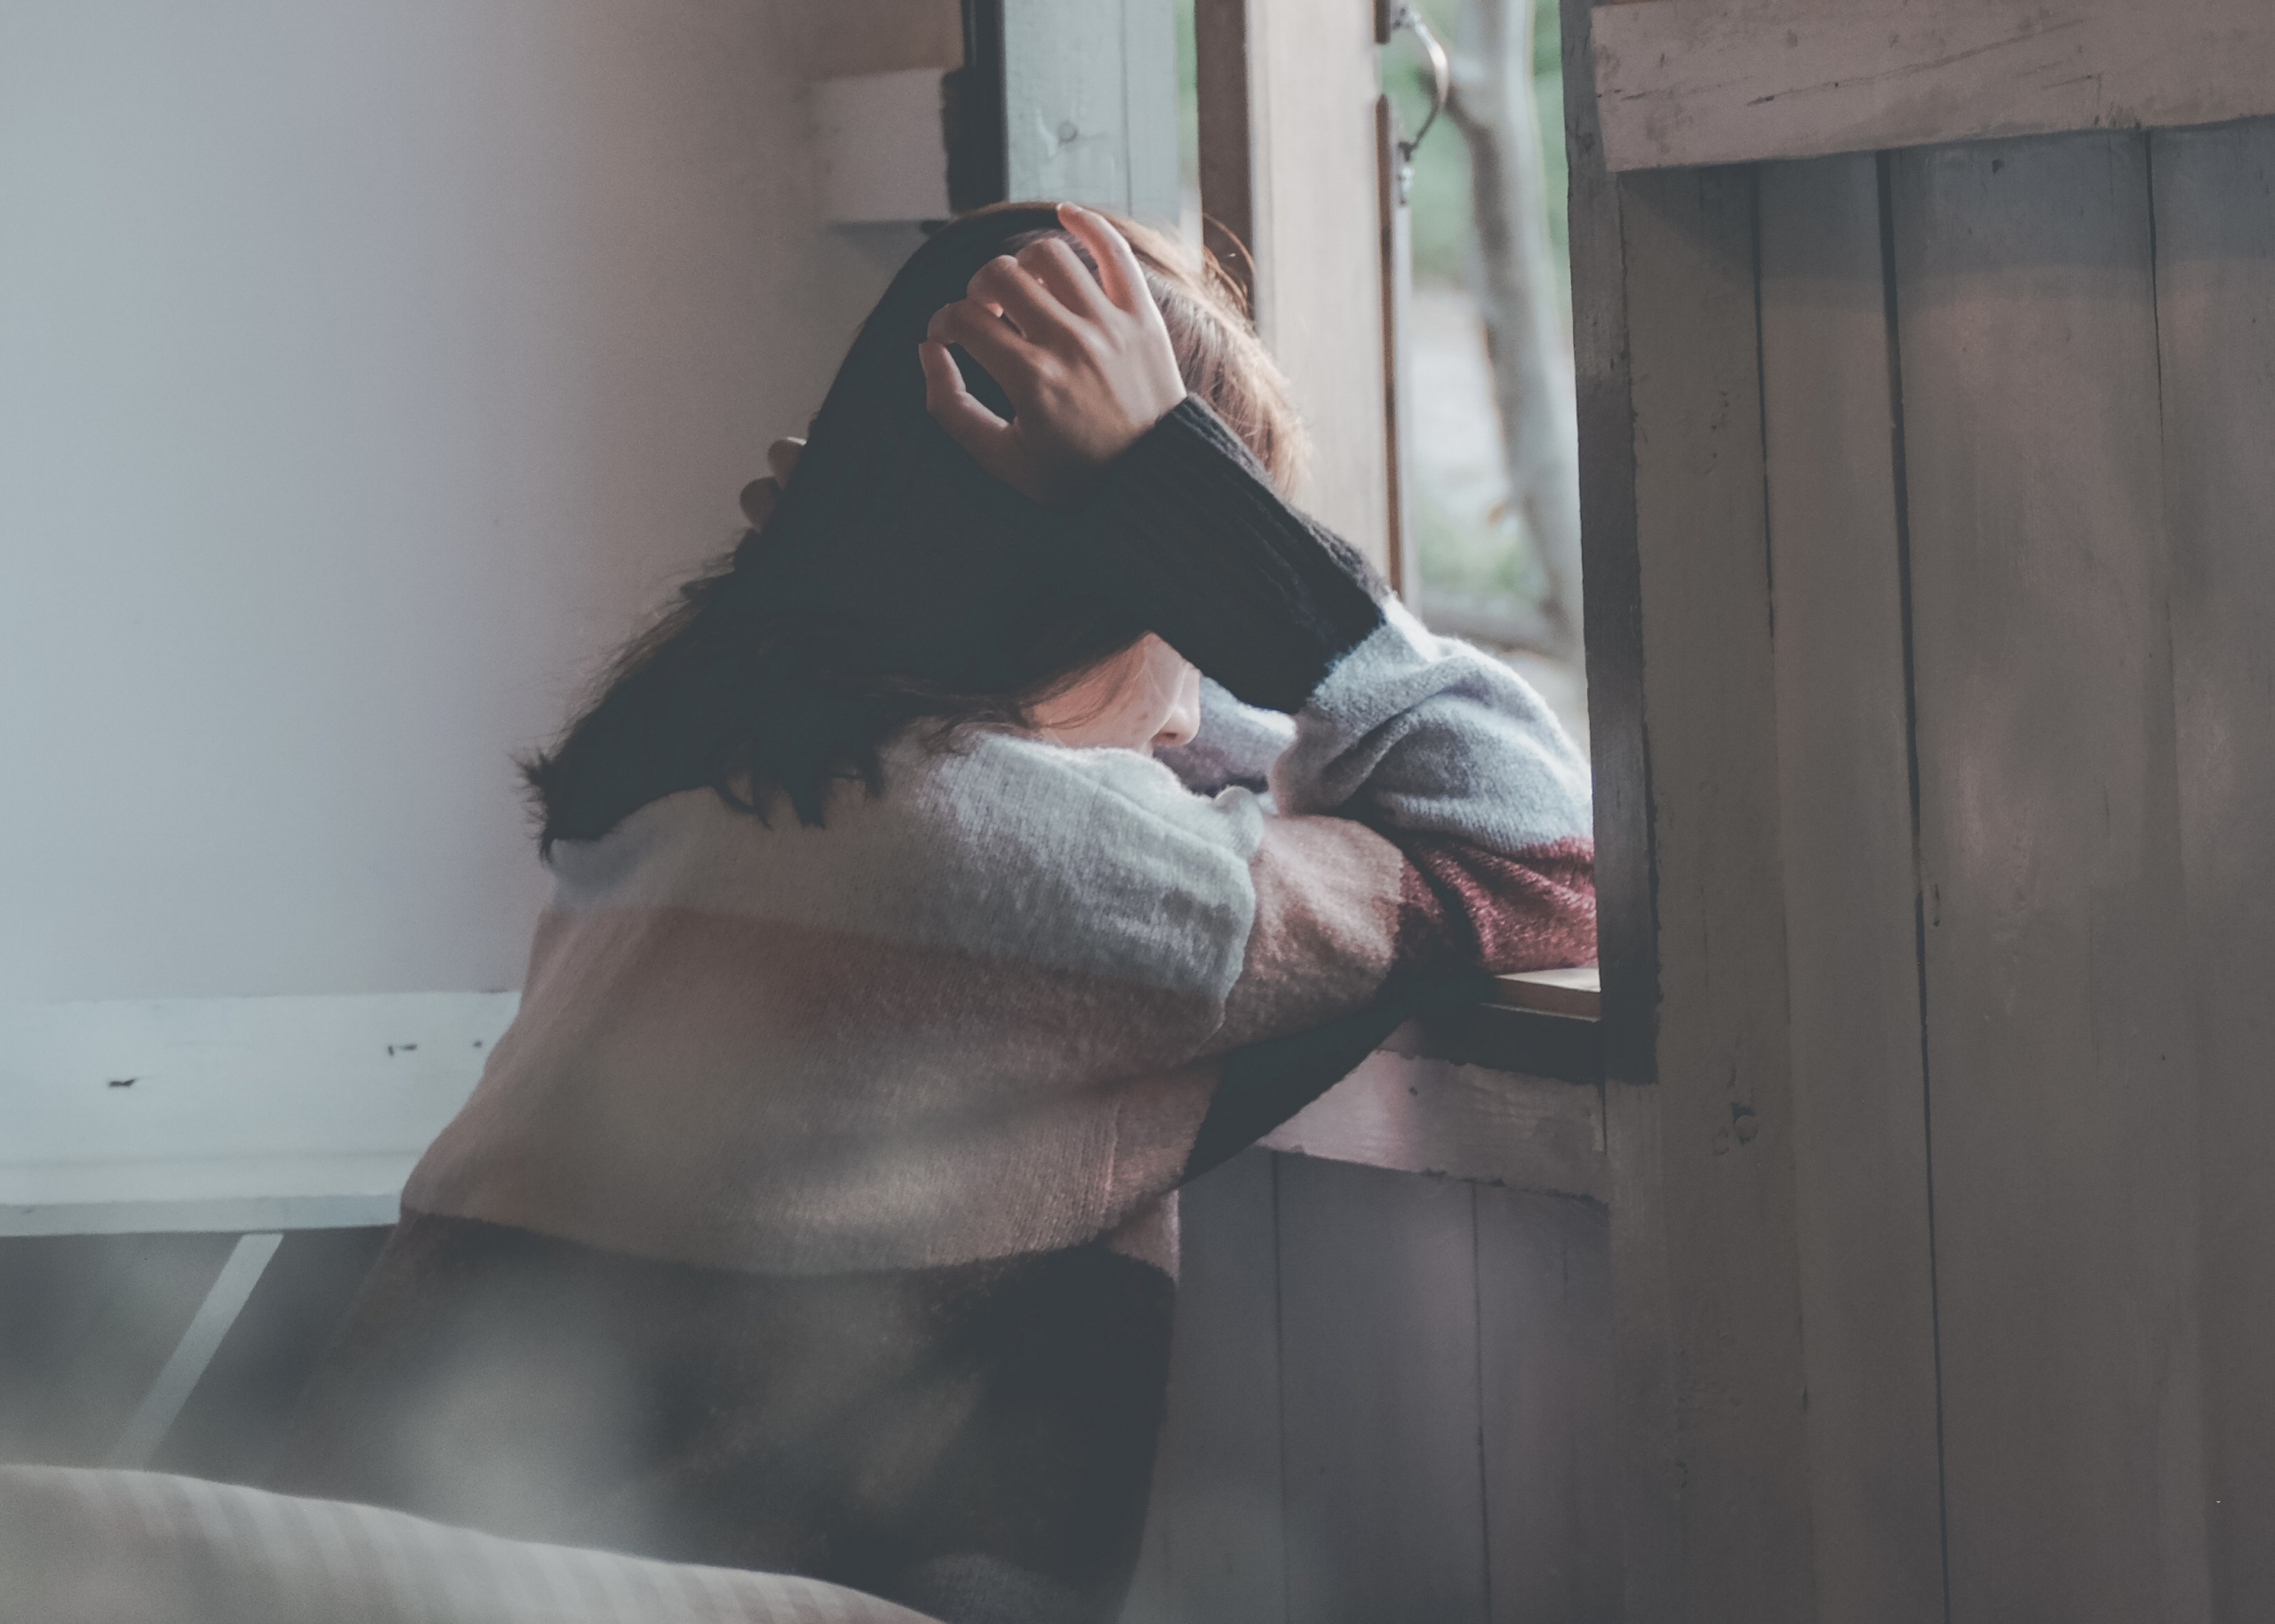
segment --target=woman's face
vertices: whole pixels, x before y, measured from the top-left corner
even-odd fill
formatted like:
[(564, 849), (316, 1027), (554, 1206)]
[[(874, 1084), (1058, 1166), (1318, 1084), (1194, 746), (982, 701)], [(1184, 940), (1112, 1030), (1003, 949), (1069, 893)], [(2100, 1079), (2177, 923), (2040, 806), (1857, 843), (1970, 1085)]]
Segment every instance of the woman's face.
[(1064, 692), (1035, 706), (1030, 715), (1035, 732), (1050, 742), (1071, 746), (1114, 746), (1149, 752), (1156, 746), (1183, 744), (1192, 739), (1199, 726), (1200, 677), (1198, 670), (1157, 636), (1148, 633), (1129, 650), (1097, 665)]

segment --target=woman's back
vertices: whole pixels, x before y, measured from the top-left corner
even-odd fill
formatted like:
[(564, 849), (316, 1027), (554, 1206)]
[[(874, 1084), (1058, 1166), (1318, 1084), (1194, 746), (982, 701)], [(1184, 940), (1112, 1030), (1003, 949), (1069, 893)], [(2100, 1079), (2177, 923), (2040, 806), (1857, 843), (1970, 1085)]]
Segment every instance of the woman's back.
[[(1134, 622), (1222, 681), (1187, 762), (1213, 782), (1189, 784), (1137, 748), (1069, 748), (1014, 721), (910, 721), (809, 808), (760, 781), (667, 792), (554, 851), (559, 892), (539, 925), (522, 1011), (467, 1108), (421, 1161), (393, 1239), (303, 1420), (286, 1484), (519, 1534), (805, 1573), (866, 1589), (958, 1623), (1109, 1618), (1136, 1557), (1165, 1378), (1175, 1267), (1175, 1190), (1316, 1097), (1415, 1007), (1471, 989), (1485, 972), (1584, 961), (1593, 954), (1586, 770), (1539, 698), (1495, 660), (1425, 633), (1342, 545), (1284, 506), (1240, 438), (1190, 396), (1118, 450), (1083, 505), (1025, 519)], [(1292, 728), (1238, 707), (1234, 696), (1293, 712)]]

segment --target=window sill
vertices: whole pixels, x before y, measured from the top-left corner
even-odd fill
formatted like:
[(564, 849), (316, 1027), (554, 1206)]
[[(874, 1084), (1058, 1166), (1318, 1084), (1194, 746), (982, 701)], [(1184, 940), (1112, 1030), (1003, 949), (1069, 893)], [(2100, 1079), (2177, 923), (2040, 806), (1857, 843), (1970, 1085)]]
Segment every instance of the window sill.
[(1603, 1076), (1599, 971), (1593, 965), (1504, 975), (1488, 1001), (1432, 1012), (1401, 1026), (1382, 1045), (1383, 1051), (1406, 1058), (1438, 1060), (1574, 1084), (1598, 1085)]

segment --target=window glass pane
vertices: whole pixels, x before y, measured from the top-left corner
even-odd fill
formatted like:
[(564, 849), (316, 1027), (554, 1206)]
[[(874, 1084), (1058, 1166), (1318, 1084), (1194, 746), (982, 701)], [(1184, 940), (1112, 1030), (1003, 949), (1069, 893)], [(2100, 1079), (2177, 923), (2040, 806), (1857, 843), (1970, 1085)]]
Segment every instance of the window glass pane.
[[(1494, 648), (1533, 681), (1585, 745), (1587, 724), (1579, 645), (1577, 486), (1560, 37), (1556, 5), (1521, 0), (1418, 0), (1417, 9), (1449, 52), (1456, 70), (1453, 102), (1415, 152), (1409, 189), (1414, 290), (1407, 331), (1410, 399), (1402, 404), (1412, 485), (1406, 563), (1408, 595), (1434, 627)], [(1420, 128), (1429, 110), (1427, 59), (1409, 36), (1385, 50), (1383, 77), (1409, 132)]]

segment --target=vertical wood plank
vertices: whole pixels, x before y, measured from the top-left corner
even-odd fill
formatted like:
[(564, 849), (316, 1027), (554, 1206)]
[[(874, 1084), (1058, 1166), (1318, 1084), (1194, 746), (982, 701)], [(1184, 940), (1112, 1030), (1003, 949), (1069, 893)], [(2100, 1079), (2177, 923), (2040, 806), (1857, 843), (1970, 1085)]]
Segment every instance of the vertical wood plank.
[(1644, 683), (1632, 396), (1621, 185), (1604, 168), (1593, 83), (1591, 0), (1561, 0), (1583, 550), (1585, 633), (1594, 792), (1595, 871), (1605, 1060), (1606, 1147), (1611, 1178), (1615, 1505), (1621, 1549), (1621, 1616), (1631, 1620), (1680, 1620), (1681, 1485), (1675, 1422), (1676, 1372), (1668, 1244), (1659, 1175), (1659, 1104), (1655, 1089), (1658, 979), (1654, 846)]
[(1251, 1149), (1180, 1191), (1182, 1258), (1168, 1406), (1148, 1517), (1145, 1553), (1123, 1618), (1126, 1624), (1280, 1624), (1287, 1616), (1282, 1538), (1279, 1299), (1273, 1156)]
[(1251, 115), (1248, 0), (1193, 0), (1199, 171), (1203, 242), (1254, 308), (1254, 129)]
[(1074, 199), (1173, 227), (1178, 214), (1174, 12), (1169, 0), (1002, 0), (1007, 186), (1012, 199)]
[(1177, 58), (1177, 20), (1173, 0), (1122, 0), (1122, 44), (1129, 151), (1130, 212), (1173, 232), (1180, 222), (1183, 206), (1179, 166), (1179, 112)]
[(1760, 338), (1775, 624), (1776, 709), (1791, 1023), (1794, 1156), (1817, 1603), (1821, 1617), (1848, 1624), (1921, 1624), (1944, 1618), (1933, 1286), (1897, 473), (1878, 164), (1870, 154), (1763, 166), (1760, 174)]
[(1636, 492), (1638, 430), (1626, 279), (1625, 187), (1606, 171), (1596, 100), (1591, 0), (1562, 0), (1565, 147), (1572, 177), (1572, 350), (1579, 418), (1581, 550), (1588, 672), (1588, 728), (1594, 767), (1597, 954), (1604, 981), (1604, 1142), (1610, 1166), (1610, 1255), (1613, 1261), (1613, 1355), (1622, 1618), (1683, 1620), (1683, 1468), (1676, 1420), (1679, 1365), (1658, 1096), (1658, 880), (1642, 641), (1642, 576)]
[[(1811, 1546), (1786, 1024), (1788, 1013), (1776, 719), (1755, 302), (1755, 187), (1750, 170), (1623, 176), (1619, 183), (1634, 475), (1635, 528), (1658, 991), (1652, 1099), (1607, 1100), (1615, 1173), (1614, 1225), (1649, 1221), (1661, 1231), (1666, 1334), (1660, 1356), (1672, 1364), (1680, 1524), (1679, 1588), (1664, 1616), (1760, 1624), (1812, 1617)], [(1656, 1179), (1657, 1212), (1631, 1219), (1623, 1207), (1634, 1185)]]
[(1377, 190), (1375, 107), (1379, 87), (1372, 0), (1247, 0), (1248, 105), (1251, 121), (1250, 244), (1255, 259), (1254, 305), (1261, 334), (1287, 375), (1293, 401), (1312, 432), (1316, 454), (1296, 494), (1300, 502), (1383, 569), (1389, 568), (1389, 472), (1384, 424), (1385, 398)]
[(1595, 878), (1607, 1073), (1631, 1084), (1652, 1080), (1657, 988), (1647, 738), (1643, 718), (1643, 653), (1636, 528), (1635, 454), (1620, 184), (1604, 170), (1592, 86), (1591, 0), (1562, 0), (1561, 24), (1567, 145), (1570, 180), (1569, 224), (1583, 550), (1585, 640), (1594, 801)]
[(2269, 1147), (2275, 1144), (2275, 1091), (2267, 1085), (2275, 1041), (2275, 912), (2267, 818), (2275, 800), (2275, 120), (2151, 137), (2167, 506), (2174, 561), (2172, 585), (2182, 832), (2202, 1091), (2204, 1354), (2215, 1617), (2228, 1624), (2264, 1617), (2275, 1597), (2275, 1182), (2268, 1174)]
[(2082, 135), (1904, 153), (1893, 159), (1927, 928), (1926, 979), (1952, 1618), (2180, 1623), (2206, 1617), (2197, 1285), (2197, 1128), (2184, 955), (2145, 139), (2136, 135)]
[(1286, 1430), (1288, 1617), (1305, 1624), (1481, 1624), (1487, 1617), (1481, 1462), (1474, 1232), (1471, 1188), (1464, 1183), (1285, 1156), (1279, 1161), (1283, 1413)]
[(1620, 1547), (1613, 1505), (1612, 1461), (1611, 1298), (1608, 1215), (1594, 1203), (1476, 1185), (1477, 1274), (1484, 1485), (1491, 1619), (1495, 1624), (1605, 1624), (1620, 1617)]

